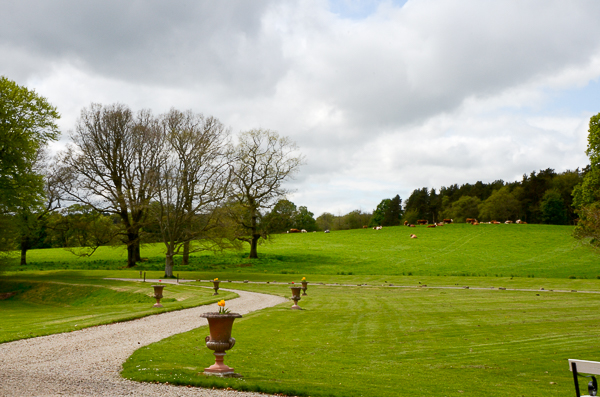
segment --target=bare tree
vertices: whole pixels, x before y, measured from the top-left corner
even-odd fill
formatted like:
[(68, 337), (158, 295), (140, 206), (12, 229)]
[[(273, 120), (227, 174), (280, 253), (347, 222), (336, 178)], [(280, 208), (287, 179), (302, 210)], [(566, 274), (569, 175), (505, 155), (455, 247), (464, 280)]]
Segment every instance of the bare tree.
[(261, 237), (267, 238), (267, 230), (261, 227), (262, 212), (274, 206), (278, 199), (284, 197), (289, 191), (282, 186), (283, 182), (290, 179), (303, 162), (303, 156), (297, 153), (298, 149), (296, 144), (287, 137), (279, 137), (278, 132), (258, 129), (240, 133), (238, 145), (233, 149), (232, 156), (233, 173), (232, 186), (232, 199), (237, 205), (231, 206), (233, 215), (239, 229), (236, 239), (250, 243), (250, 258), (257, 258), (257, 246)]
[(158, 185), (158, 170), (163, 159), (162, 146), (163, 135), (155, 117), (148, 110), (140, 111), (135, 117), (127, 106), (120, 104), (106, 105), (92, 104), (89, 109), (83, 108), (72, 137), (73, 143), (61, 156), (64, 174), (69, 176), (62, 179), (62, 189), (67, 199), (87, 205), (100, 212), (118, 214), (122, 223), (122, 239), (127, 245), (129, 268), (141, 260), (140, 249), (140, 231), (146, 219), (150, 200), (155, 196)]
[(165, 270), (165, 277), (173, 276), (174, 256), (183, 253), (185, 264), (190, 252), (206, 249), (221, 248), (223, 242), (215, 231), (219, 225), (216, 208), (226, 196), (230, 172), (227, 155), (228, 139), (229, 133), (217, 119), (190, 112), (183, 112), (174, 109), (161, 117), (161, 125), (164, 130), (166, 159), (161, 166), (155, 213), (166, 249)]

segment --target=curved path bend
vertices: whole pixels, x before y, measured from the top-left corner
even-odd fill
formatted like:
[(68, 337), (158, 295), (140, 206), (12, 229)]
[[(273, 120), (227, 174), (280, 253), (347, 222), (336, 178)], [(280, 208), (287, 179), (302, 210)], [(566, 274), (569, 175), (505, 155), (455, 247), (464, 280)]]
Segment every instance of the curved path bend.
[[(72, 332), (39, 337), (0, 344), (0, 397), (55, 396), (143, 396), (180, 397), (195, 396), (236, 397), (259, 396), (259, 394), (232, 391), (182, 387), (162, 384), (138, 383), (121, 378), (122, 363), (137, 349), (175, 334), (182, 333), (207, 324), (206, 319), (198, 317), (202, 312), (217, 311), (217, 304), (154, 315), (131, 321), (92, 327)], [(233, 312), (244, 314), (286, 302), (282, 297), (235, 290), (239, 297), (228, 301), (228, 307)]]

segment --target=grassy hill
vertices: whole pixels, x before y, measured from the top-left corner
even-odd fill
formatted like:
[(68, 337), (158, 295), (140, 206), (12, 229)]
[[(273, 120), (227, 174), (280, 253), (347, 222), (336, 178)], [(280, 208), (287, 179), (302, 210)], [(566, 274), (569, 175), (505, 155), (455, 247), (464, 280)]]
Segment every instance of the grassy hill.
[[(233, 272), (278, 274), (369, 275), (472, 276), (505, 277), (594, 278), (600, 276), (598, 253), (585, 246), (581, 246), (572, 236), (573, 226), (535, 225), (481, 225), (455, 224), (431, 229), (423, 226), (415, 228), (391, 227), (380, 230), (366, 229), (321, 233), (291, 234), (276, 235), (268, 242), (259, 248), (259, 260), (247, 260), (247, 252), (230, 252), (214, 255), (210, 253), (193, 255), (189, 267), (176, 267), (175, 271), (192, 270), (210, 272)], [(91, 258), (79, 258), (62, 249), (33, 250), (28, 255), (31, 269), (115, 269), (125, 266), (126, 254), (123, 248), (102, 247)], [(164, 268), (163, 245), (156, 244), (142, 247), (142, 255), (149, 259), (136, 268), (146, 270), (160, 270)], [(410, 239), (410, 233), (415, 233), (419, 238)]]

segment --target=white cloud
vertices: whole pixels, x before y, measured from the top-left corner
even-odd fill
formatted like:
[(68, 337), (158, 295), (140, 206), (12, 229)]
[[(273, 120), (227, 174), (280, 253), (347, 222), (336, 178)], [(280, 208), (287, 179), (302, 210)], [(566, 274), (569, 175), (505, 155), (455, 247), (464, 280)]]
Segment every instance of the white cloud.
[(0, 16), (0, 73), (36, 89), (60, 109), (62, 130), (72, 129), (81, 108), (93, 102), (128, 104), (132, 109), (151, 108), (156, 114), (174, 107), (212, 114), (236, 131), (259, 127), (276, 130), (297, 140), (309, 162), (290, 185), (298, 190), (292, 198), (317, 214), (326, 211), (372, 210), (380, 200), (400, 193), (405, 200), (414, 188), (499, 179), (514, 180), (534, 170), (548, 167), (560, 170), (586, 165), (585, 148), (589, 114), (582, 110), (556, 114), (547, 106), (566, 90), (583, 87), (600, 78), (600, 3), (593, 1), (545, 1), (488, 3), (472, 0), (458, 2), (442, 0), (409, 1), (401, 7), (385, 1), (343, 12), (344, 2), (338, 2), (334, 13), (325, 0), (277, 2), (267, 1), (193, 2), (87, 2), (61, 1), (51, 4), (27, 0), (9, 4)]

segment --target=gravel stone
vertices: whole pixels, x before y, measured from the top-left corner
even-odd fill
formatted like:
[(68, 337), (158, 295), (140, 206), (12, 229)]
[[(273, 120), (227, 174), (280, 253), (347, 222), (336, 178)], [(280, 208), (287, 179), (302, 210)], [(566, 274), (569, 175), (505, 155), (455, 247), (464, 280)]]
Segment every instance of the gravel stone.
[[(175, 334), (182, 333), (207, 324), (207, 320), (198, 316), (203, 312), (218, 311), (218, 306), (214, 304), (150, 316), (131, 321), (93, 327), (71, 332), (40, 337), (0, 344), (0, 397), (54, 396), (150, 396), (173, 397), (202, 396), (229, 397), (264, 396), (264, 394), (134, 382), (121, 378), (122, 363), (137, 349)], [(235, 291), (240, 297), (227, 302), (227, 307), (233, 312), (243, 314), (284, 303), (286, 299), (275, 296), (243, 291)]]

